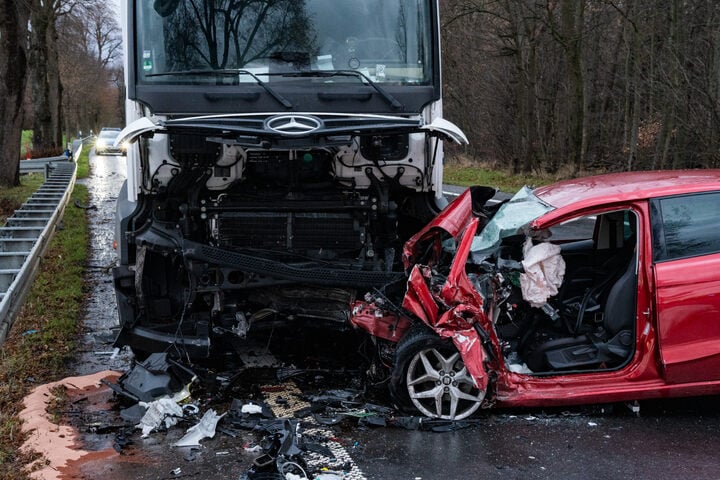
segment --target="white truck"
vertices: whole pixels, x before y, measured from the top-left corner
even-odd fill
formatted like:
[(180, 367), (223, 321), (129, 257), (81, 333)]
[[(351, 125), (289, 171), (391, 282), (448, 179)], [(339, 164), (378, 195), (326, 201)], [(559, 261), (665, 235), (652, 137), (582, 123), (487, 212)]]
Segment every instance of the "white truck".
[(366, 292), (405, 284), (401, 255), (403, 242), (416, 232), (444, 206), (442, 192), (443, 140), (468, 141), (458, 128), (442, 118), (439, 11), (438, 0), (127, 0), (122, 5), (126, 51), (127, 125), (116, 142), (127, 145), (128, 177), (118, 202), (117, 244), (120, 262), (113, 271), (121, 328), (115, 344), (130, 346), (138, 354), (176, 349), (191, 358), (205, 358), (229, 347), (239, 349), (250, 333), (281, 325), (293, 328), (349, 328), (349, 305)]

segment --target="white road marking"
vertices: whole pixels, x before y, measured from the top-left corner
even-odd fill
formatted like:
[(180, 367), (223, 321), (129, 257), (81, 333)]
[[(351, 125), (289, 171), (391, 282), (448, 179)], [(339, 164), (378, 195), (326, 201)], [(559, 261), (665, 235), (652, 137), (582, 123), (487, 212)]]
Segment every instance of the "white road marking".
[[(319, 425), (313, 417), (303, 419), (303, 423), (310, 426), (301, 431), (329, 448), (335, 458), (331, 458), (315, 452), (309, 452), (304, 456), (309, 467), (319, 470), (324, 467), (333, 470), (341, 470), (349, 466), (349, 470), (344, 472), (343, 479), (352, 480), (367, 480), (363, 472), (352, 458), (349, 451), (339, 442), (332, 440), (335, 436), (334, 432), (324, 425)], [(302, 393), (295, 383), (291, 381), (278, 385), (268, 385), (261, 389), (265, 400), (277, 418), (293, 418), (296, 411), (311, 406), (308, 402), (302, 400)]]

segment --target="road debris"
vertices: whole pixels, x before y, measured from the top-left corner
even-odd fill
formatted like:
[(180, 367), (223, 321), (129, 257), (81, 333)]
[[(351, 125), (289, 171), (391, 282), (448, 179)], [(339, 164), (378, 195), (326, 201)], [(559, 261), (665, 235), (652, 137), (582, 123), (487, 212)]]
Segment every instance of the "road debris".
[[(299, 368), (288, 363), (268, 369), (265, 365), (254, 370), (243, 367), (241, 371), (233, 370), (234, 365), (223, 365), (228, 371), (215, 371), (212, 367), (186, 363), (163, 352), (137, 362), (111, 386), (119, 403), (121, 418), (141, 429), (143, 439), (155, 432), (165, 432), (170, 437), (172, 427), (182, 424), (187, 428), (185, 435), (171, 443), (175, 446), (191, 450), (182, 457), (187, 461), (201, 461), (203, 450), (198, 449), (204, 439), (214, 438), (221, 432), (221, 448), (210, 454), (216, 457), (236, 458), (248, 455), (252, 463), (241, 478), (248, 480), (287, 479), (312, 480), (365, 479), (354, 459), (362, 458), (366, 445), (346, 435), (349, 428), (397, 428), (438, 432), (450, 432), (476, 425), (475, 421), (455, 421), (403, 416), (379, 398), (375, 398), (365, 389), (357, 371), (342, 369)], [(120, 453), (129, 444), (128, 437), (118, 436), (113, 446)], [(235, 451), (229, 442), (238, 441)]]
[(213, 438), (215, 435), (215, 430), (218, 422), (225, 414), (218, 415), (214, 409), (209, 409), (203, 416), (199, 423), (189, 428), (184, 437), (174, 444), (178, 447), (199, 446), (200, 444), (200, 440), (207, 438)]
[(188, 385), (196, 379), (195, 373), (180, 363), (168, 357), (167, 353), (153, 353), (145, 360), (141, 362), (136, 361), (130, 370), (121, 376), (116, 383), (107, 383), (115, 392), (135, 402), (141, 401), (148, 402), (164, 397), (173, 396), (178, 402), (185, 398), (189, 397)]
[(162, 398), (149, 403), (141, 402), (138, 404), (147, 410), (137, 427), (142, 430), (142, 437), (145, 438), (153, 431), (157, 430), (164, 424), (165, 428), (168, 429), (177, 423), (179, 419), (183, 417), (183, 410), (176, 402), (169, 398)]

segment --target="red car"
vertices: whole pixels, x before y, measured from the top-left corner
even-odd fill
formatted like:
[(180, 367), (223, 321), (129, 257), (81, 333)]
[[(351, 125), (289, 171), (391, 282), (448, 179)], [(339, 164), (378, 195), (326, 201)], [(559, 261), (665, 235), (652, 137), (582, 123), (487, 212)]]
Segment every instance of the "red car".
[(510, 200), (494, 206), (488, 202), (495, 192), (483, 187), (470, 188), (405, 245), (404, 260), (409, 275), (406, 288), (394, 298), (391, 291), (380, 291), (354, 304), (350, 321), (370, 333), (377, 348), (374, 372), (385, 370), (389, 377), (391, 394), (398, 405), (431, 417), (462, 419), (482, 407), (551, 406), (714, 394), (720, 393), (720, 170), (690, 170), (611, 174), (570, 180), (532, 190), (525, 187)]

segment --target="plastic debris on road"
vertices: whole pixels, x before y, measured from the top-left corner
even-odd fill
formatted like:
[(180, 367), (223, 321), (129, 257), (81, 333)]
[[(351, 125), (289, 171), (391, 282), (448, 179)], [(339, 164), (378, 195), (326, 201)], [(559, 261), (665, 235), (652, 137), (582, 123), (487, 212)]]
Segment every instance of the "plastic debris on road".
[(199, 423), (189, 428), (185, 435), (174, 445), (178, 447), (195, 446), (199, 446), (202, 439), (207, 438), (214, 438), (216, 428), (218, 421), (226, 414), (218, 415), (214, 409), (209, 409), (202, 418)]
[(139, 402), (140, 406), (148, 408), (137, 427), (142, 429), (142, 437), (145, 438), (153, 431), (159, 428), (164, 424), (165, 428), (169, 428), (177, 423), (179, 418), (183, 418), (183, 410), (176, 402), (169, 398), (162, 398), (149, 403)]

